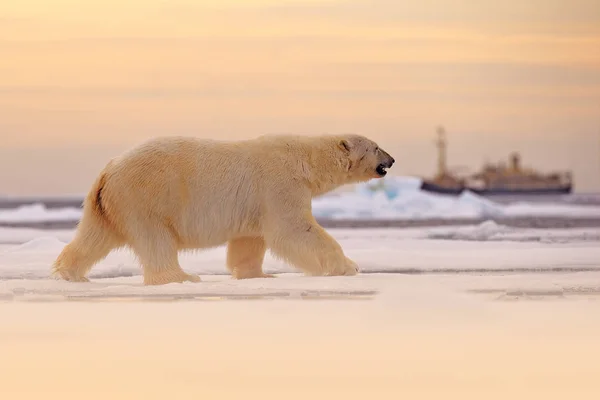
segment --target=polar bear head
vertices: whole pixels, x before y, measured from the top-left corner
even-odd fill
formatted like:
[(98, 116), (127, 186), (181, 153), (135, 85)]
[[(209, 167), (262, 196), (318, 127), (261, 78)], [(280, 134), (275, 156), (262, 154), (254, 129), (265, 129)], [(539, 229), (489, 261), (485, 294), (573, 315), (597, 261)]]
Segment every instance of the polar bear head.
[(395, 161), (393, 157), (381, 148), (373, 141), (363, 136), (357, 135), (348, 135), (338, 139), (338, 146), (342, 153), (342, 157), (346, 158), (347, 171), (352, 181), (363, 181), (371, 179), (384, 177), (387, 173), (387, 169), (391, 168)]

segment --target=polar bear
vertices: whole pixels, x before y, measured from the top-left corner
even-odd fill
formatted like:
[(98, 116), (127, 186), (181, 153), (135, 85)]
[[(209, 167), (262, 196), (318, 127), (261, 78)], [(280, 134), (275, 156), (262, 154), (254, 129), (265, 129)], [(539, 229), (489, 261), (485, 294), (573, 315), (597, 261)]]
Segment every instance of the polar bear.
[(54, 263), (52, 276), (75, 282), (87, 282), (86, 276), (94, 264), (108, 255), (114, 249), (129, 246), (142, 264), (144, 285), (157, 285), (183, 281), (200, 282), (200, 277), (185, 273), (178, 263), (178, 251), (210, 248), (227, 244), (226, 264), (234, 279), (265, 277), (262, 266), (266, 250), (309, 275), (355, 275), (358, 271), (357, 264), (345, 256), (340, 245), (318, 224), (311, 212), (311, 199), (346, 184), (384, 177), (395, 160), (374, 142), (361, 135), (329, 135), (315, 136), (265, 135), (253, 139), (230, 142), (183, 137), (163, 137), (150, 140), (109, 161), (97, 178), (84, 201), (83, 214), (73, 239), (63, 250)]

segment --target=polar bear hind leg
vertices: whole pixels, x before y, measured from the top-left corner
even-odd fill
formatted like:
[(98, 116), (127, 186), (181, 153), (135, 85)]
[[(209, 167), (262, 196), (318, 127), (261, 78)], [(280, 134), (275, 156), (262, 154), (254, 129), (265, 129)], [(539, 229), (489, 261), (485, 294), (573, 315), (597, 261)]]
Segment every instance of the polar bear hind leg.
[(98, 216), (86, 208), (79, 224), (75, 235), (72, 241), (65, 246), (53, 265), (51, 275), (56, 278), (63, 279), (72, 282), (87, 282), (90, 280), (86, 276), (95, 264), (105, 258), (112, 250), (123, 246), (125, 242), (101, 221), (98, 221)]
[(152, 229), (141, 229), (137, 231), (136, 238), (131, 247), (141, 263), (143, 270), (144, 285), (159, 285), (171, 283), (194, 282), (201, 282), (200, 278), (197, 275), (187, 274), (181, 267), (178, 260), (178, 249), (177, 244), (172, 235), (166, 227), (162, 228), (153, 227)]
[(263, 273), (262, 266), (266, 250), (266, 244), (264, 238), (260, 237), (240, 237), (229, 241), (227, 247), (227, 266), (234, 279), (270, 278), (275, 276)]

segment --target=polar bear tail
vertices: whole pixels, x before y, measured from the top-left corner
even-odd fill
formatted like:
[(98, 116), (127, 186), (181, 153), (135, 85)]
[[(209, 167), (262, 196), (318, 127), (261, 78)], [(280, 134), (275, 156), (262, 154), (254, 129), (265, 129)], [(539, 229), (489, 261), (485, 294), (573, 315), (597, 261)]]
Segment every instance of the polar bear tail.
[(88, 207), (90, 211), (105, 222), (108, 222), (105, 209), (102, 200), (102, 196), (106, 181), (106, 174), (102, 173), (95, 182), (87, 197), (85, 201), (84, 208)]

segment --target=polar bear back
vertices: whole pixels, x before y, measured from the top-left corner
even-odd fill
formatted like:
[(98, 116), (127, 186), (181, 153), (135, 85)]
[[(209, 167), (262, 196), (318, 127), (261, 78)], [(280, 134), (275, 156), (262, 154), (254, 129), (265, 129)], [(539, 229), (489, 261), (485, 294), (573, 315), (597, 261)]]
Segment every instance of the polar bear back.
[(140, 223), (160, 221), (165, 221), (173, 227), (183, 242), (194, 247), (198, 242), (206, 243), (207, 247), (220, 245), (233, 231), (242, 234), (253, 234), (260, 230), (260, 196), (261, 182), (259, 169), (251, 150), (239, 142), (233, 143), (175, 137), (155, 139), (135, 148), (112, 161), (106, 168), (107, 177), (104, 192), (104, 201), (119, 205), (113, 208), (114, 217)]

